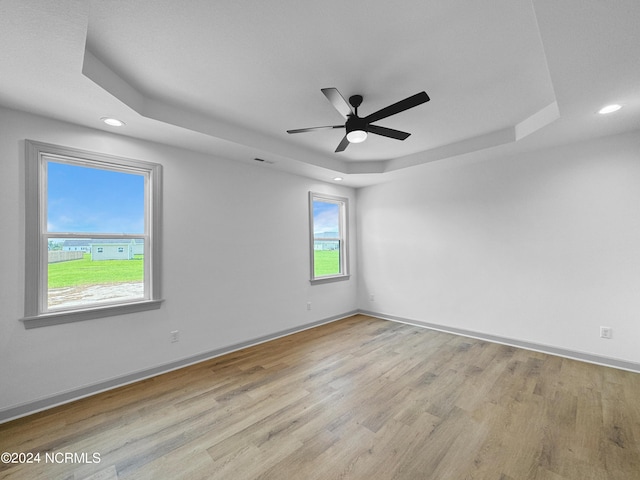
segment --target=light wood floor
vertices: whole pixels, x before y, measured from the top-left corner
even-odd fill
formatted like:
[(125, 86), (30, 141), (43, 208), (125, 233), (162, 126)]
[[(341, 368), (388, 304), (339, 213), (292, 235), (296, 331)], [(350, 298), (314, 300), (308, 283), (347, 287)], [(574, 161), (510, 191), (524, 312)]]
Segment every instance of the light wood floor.
[(0, 478), (37, 479), (279, 479), (379, 479), (612, 480), (640, 479), (640, 375), (358, 315), (350, 318), (263, 344), (12, 422), (0, 426), (0, 452), (51, 452), (100, 453), (100, 463), (0, 465)]

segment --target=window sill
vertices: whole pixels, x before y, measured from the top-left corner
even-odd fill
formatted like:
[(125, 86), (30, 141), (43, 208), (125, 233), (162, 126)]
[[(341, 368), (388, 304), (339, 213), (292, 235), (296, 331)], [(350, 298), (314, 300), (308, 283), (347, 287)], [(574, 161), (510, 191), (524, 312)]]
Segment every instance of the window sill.
[(350, 279), (350, 275), (341, 275), (337, 276), (323, 277), (319, 278), (311, 279), (310, 282), (312, 285), (319, 284), (336, 282), (341, 281), (345, 281)]
[(48, 313), (35, 316), (22, 318), (25, 329), (29, 329), (93, 319), (152, 310), (159, 309), (164, 300), (144, 300), (146, 301), (135, 302), (118, 305), (104, 306), (87, 309)]

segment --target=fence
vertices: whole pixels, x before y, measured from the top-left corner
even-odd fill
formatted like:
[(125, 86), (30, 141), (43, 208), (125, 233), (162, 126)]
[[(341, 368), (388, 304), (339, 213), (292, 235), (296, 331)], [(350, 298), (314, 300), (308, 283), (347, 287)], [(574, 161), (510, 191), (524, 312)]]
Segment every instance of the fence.
[(331, 250), (339, 250), (340, 246), (340, 240), (319, 240), (315, 239), (314, 242), (314, 250), (324, 250), (322, 251)]
[(48, 263), (54, 263), (72, 260), (82, 259), (84, 252), (80, 251), (67, 251), (57, 250), (55, 251), (48, 251)]

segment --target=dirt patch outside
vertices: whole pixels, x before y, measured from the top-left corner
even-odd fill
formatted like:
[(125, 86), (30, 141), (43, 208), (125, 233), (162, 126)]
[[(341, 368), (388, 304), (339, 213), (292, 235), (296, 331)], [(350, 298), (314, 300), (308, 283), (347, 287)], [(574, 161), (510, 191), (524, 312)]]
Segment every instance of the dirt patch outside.
[(65, 287), (50, 289), (48, 293), (48, 304), (49, 308), (63, 307), (75, 307), (84, 305), (117, 300), (129, 300), (142, 299), (144, 296), (144, 284), (141, 282), (127, 282), (113, 284), (82, 286)]

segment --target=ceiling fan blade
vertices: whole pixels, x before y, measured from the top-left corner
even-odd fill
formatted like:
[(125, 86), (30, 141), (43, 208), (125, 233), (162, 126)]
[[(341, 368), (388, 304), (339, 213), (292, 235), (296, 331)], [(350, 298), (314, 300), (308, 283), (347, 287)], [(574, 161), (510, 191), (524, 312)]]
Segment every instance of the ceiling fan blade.
[(338, 146), (335, 151), (335, 153), (341, 152), (345, 150), (349, 144), (350, 143), (345, 135), (342, 140)]
[(368, 129), (370, 133), (372, 133), (383, 136), (400, 140), (404, 140), (412, 134), (405, 132), (375, 125), (369, 125)]
[(430, 100), (429, 96), (423, 91), (375, 112), (364, 118), (367, 123), (372, 123), (382, 119), (414, 107), (426, 102)]
[(349, 115), (353, 115), (354, 113), (351, 107), (340, 93), (336, 88), (323, 88), (321, 90), (337, 111), (346, 119)]
[(345, 128), (345, 126), (343, 125), (335, 125), (333, 126), (325, 126), (315, 127), (305, 128), (299, 129), (287, 130), (287, 133), (292, 134), (297, 133), (301, 133), (315, 131), (328, 129)]

